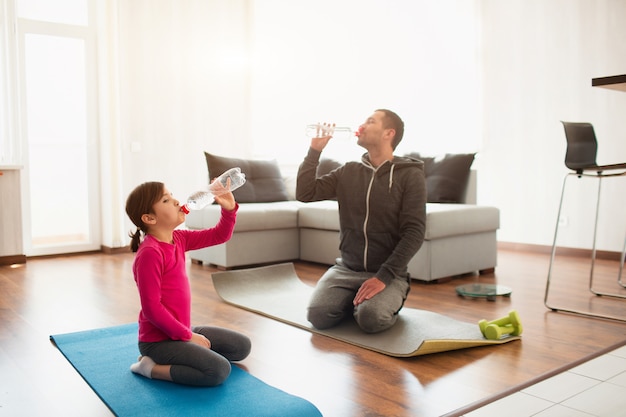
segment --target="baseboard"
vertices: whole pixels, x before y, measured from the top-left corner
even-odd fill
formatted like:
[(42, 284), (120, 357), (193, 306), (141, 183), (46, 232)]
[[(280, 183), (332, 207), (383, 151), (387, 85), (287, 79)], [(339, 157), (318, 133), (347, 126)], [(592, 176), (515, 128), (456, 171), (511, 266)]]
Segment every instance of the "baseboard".
[(113, 255), (116, 254), (127, 253), (131, 251), (130, 246), (126, 245), (128, 246), (118, 247), (114, 248), (102, 245), (101, 244), (101, 249), (102, 253)]
[[(552, 246), (507, 242), (497, 242), (498, 249), (523, 252), (547, 254), (550, 255), (552, 251)], [(592, 253), (592, 249), (587, 249), (563, 247), (557, 247), (556, 255), (560, 255), (585, 258), (591, 258)], [(596, 258), (599, 259), (620, 261), (621, 252), (596, 250)]]
[(0, 256), (0, 266), (19, 264), (23, 264), (26, 263), (26, 256), (22, 254), (22, 255)]
[[(538, 253), (551, 255), (552, 246), (519, 243), (511, 242), (498, 242), (497, 245), (498, 250), (520, 251), (521, 252)], [(590, 258), (592, 250), (588, 249), (557, 247), (557, 254), (560, 255)], [(25, 255), (14, 255), (10, 256), (0, 256), (0, 266), (4, 265), (21, 264), (26, 263), (27, 259)], [(621, 256), (621, 252), (596, 250), (596, 258), (601, 259), (619, 261)], [(102, 245), (101, 250), (102, 253), (114, 255), (130, 252), (130, 247), (128, 246), (114, 248)]]
[(130, 247), (128, 246), (118, 248), (114, 248), (103, 246), (101, 246), (100, 250), (96, 250), (80, 252), (71, 252), (59, 254), (45, 255), (30, 256), (26, 258), (24, 262), (26, 262), (26, 259), (42, 259), (63, 257), (67, 257), (80, 256), (92, 254), (99, 254), (101, 253), (110, 255), (131, 253)]

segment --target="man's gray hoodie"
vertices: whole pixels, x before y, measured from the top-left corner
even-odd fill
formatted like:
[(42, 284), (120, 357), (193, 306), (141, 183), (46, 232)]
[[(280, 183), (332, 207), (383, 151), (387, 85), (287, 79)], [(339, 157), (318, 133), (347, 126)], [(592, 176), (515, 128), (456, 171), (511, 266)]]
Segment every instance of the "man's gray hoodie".
[(424, 238), (426, 217), (426, 188), (422, 161), (404, 157), (396, 157), (391, 161), (387, 161), (377, 168), (371, 166), (368, 153), (364, 154), (360, 162), (349, 162), (326, 175), (316, 178), (316, 172), (321, 153), (309, 147), (308, 153), (299, 168), (297, 179), (296, 196), (297, 200), (305, 202), (333, 199), (337, 199), (339, 205), (340, 227), (340, 248), (342, 261), (345, 266), (355, 271), (368, 271), (386, 284), (390, 283), (392, 279), (408, 279), (407, 264), (421, 247)]

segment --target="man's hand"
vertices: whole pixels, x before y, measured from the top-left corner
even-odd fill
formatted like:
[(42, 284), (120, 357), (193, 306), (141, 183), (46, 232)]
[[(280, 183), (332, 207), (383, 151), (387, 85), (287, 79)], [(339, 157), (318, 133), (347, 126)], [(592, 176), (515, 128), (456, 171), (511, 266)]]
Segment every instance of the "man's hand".
[(311, 139), (310, 147), (319, 152), (320, 152), (325, 148), (332, 136), (334, 132), (335, 124), (329, 124), (325, 123), (323, 124), (318, 124), (317, 127), (316, 136)]
[(332, 136), (324, 136), (322, 137), (316, 137), (311, 139), (311, 142), (310, 147), (319, 152), (320, 152), (325, 148)]
[(205, 347), (209, 349), (211, 348), (211, 342), (204, 336), (198, 333), (192, 333), (192, 338), (191, 336), (190, 342)]
[(359, 289), (353, 301), (354, 306), (358, 306), (360, 304), (364, 301), (370, 299), (385, 289), (386, 285), (376, 277), (372, 277), (364, 282)]

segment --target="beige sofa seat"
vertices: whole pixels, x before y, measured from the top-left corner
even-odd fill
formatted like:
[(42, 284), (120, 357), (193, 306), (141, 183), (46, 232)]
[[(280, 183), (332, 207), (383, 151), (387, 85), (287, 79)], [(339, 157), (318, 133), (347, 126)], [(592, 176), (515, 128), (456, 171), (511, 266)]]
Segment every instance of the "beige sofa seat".
[[(337, 201), (323, 201), (308, 203), (289, 200), (266, 203), (241, 203), (233, 236), (229, 241), (224, 244), (189, 252), (192, 262), (213, 265), (223, 269), (289, 261), (297, 259), (331, 265), (339, 255), (339, 219)], [(492, 207), (475, 205), (476, 197), (476, 174), (471, 171), (464, 204), (428, 203), (424, 244), (408, 264), (408, 270), (412, 278), (427, 281), (463, 274), (491, 270), (497, 266), (497, 247), (496, 232), (499, 227), (499, 209)], [(187, 214), (186, 227), (190, 229), (202, 229), (214, 226), (219, 221), (220, 207), (215, 205)], [(287, 189), (295, 190), (295, 181), (286, 178)]]
[[(267, 203), (248, 203), (240, 204), (233, 236), (227, 243), (189, 252), (190, 259), (196, 262), (214, 265), (223, 268), (228, 268), (256, 264), (276, 262), (299, 259), (299, 251), (298, 209), (303, 204), (296, 201), (283, 201)], [(190, 229), (203, 229), (217, 224), (221, 213), (220, 206), (212, 205), (201, 210), (191, 212), (187, 215), (186, 226)]]
[[(492, 270), (497, 265), (497, 245), (496, 232), (499, 227), (499, 210), (494, 207), (463, 204), (450, 204), (428, 203), (426, 209), (427, 213), (425, 239), (421, 248), (407, 266), (412, 278), (427, 281), (468, 273)], [(304, 204), (299, 211), (300, 241), (300, 259), (319, 263), (332, 264), (339, 255), (339, 220), (337, 203), (332, 200)]]
[(431, 281), (446, 277), (475, 272), (483, 272), (493, 270), (497, 265), (497, 238), (496, 233), (499, 226), (499, 209), (495, 207), (474, 205), (454, 204), (429, 204), (427, 206), (427, 217), (425, 239), (421, 248), (408, 264), (408, 270), (413, 278), (426, 281)]
[(300, 209), (299, 213), (300, 253), (300, 259), (308, 261), (326, 264), (334, 264), (336, 258), (340, 256), (339, 251), (339, 222), (338, 203), (335, 201), (326, 200), (309, 203), (304, 203)]

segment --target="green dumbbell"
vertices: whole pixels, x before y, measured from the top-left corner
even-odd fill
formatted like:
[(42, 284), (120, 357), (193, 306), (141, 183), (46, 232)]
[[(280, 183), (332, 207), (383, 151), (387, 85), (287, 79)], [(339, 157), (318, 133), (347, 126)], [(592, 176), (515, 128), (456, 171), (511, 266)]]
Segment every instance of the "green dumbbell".
[(498, 340), (503, 335), (509, 334), (513, 336), (517, 336), (521, 334), (523, 329), (518, 312), (514, 310), (509, 312), (508, 316), (492, 321), (481, 320), (478, 324), (482, 334), (489, 340)]
[(493, 324), (491, 324), (486, 326), (484, 333), (485, 337), (490, 340), (499, 340), (503, 335), (507, 335), (509, 334), (515, 336), (519, 335), (521, 332), (521, 327), (515, 327), (510, 325), (504, 326), (500, 326)]

